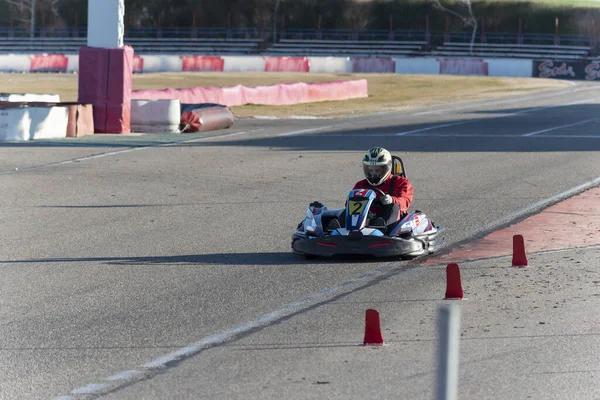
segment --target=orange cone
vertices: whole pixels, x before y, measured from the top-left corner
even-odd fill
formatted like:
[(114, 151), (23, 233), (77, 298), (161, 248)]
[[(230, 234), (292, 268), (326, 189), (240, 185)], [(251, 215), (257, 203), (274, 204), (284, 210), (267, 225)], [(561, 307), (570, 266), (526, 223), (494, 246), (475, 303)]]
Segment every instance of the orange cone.
[(368, 309), (366, 312), (366, 320), (364, 340), (363, 345), (371, 345), (380, 346), (384, 344), (381, 331), (380, 325), (380, 321), (379, 312), (374, 309)]
[(513, 251), (512, 266), (528, 266), (528, 262), (525, 251), (524, 239), (522, 235), (513, 235)]
[(459, 267), (458, 264), (449, 264), (446, 269), (447, 283), (445, 299), (463, 299), (464, 296)]

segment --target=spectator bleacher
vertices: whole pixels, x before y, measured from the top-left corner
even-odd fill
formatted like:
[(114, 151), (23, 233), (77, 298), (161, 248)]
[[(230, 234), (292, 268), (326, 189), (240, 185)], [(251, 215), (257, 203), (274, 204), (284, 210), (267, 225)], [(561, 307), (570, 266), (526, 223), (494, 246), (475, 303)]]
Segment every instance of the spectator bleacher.
[(504, 44), (474, 43), (471, 51), (471, 44), (463, 42), (451, 43), (446, 42), (431, 52), (431, 55), (447, 57), (474, 57), (497, 58), (517, 58), (532, 59), (549, 58), (567, 60), (578, 60), (587, 58), (591, 53), (592, 50), (590, 46), (537, 45), (535, 44)]
[[(125, 43), (134, 47), (136, 54), (192, 54), (219, 55), (250, 54), (258, 52), (262, 43), (260, 39), (236, 39), (178, 38), (125, 38)], [(86, 46), (87, 38), (0, 38), (0, 53), (12, 53), (16, 54), (23, 53), (78, 53), (80, 46)]]
[(428, 42), (422, 41), (366, 40), (355, 41), (339, 40), (317, 40), (295, 39), (283, 39), (267, 47), (266, 54), (270, 55), (291, 56), (348, 56), (363, 57), (379, 56), (384, 57), (407, 56), (413, 56), (421, 54)]

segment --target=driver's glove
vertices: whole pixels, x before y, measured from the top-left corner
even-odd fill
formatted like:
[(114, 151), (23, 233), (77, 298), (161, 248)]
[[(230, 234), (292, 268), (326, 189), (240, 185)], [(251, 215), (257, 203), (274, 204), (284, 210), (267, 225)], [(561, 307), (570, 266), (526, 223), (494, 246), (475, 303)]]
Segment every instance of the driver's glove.
[(380, 197), (380, 202), (384, 205), (388, 205), (392, 203), (393, 201), (392, 196), (388, 195), (390, 194), (385, 194)]

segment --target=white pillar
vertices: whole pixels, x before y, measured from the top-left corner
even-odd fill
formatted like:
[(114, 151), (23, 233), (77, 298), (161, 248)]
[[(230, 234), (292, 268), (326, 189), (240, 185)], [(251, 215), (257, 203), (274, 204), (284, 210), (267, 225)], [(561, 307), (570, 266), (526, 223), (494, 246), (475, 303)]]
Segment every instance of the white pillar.
[(106, 48), (119, 48), (123, 47), (124, 26), (124, 13), (125, 11), (124, 0), (88, 0), (88, 35), (87, 44), (89, 47)]
[(439, 309), (438, 326), (439, 332), (437, 382), (435, 400), (456, 400), (458, 397), (458, 380), (459, 358), (460, 322), (460, 310), (458, 305), (454, 304)]

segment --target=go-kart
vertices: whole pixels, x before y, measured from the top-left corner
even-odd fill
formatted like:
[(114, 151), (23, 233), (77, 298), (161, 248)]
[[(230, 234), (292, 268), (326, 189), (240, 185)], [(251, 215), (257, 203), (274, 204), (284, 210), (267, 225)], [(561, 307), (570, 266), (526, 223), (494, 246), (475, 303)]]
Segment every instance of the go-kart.
[[(408, 212), (398, 221), (387, 226), (369, 210), (374, 204), (382, 206), (376, 199), (376, 193), (385, 194), (375, 187), (370, 189), (353, 189), (348, 193), (346, 209), (329, 209), (319, 201), (311, 202), (304, 218), (292, 236), (292, 252), (311, 258), (317, 256), (330, 257), (338, 255), (369, 255), (377, 257), (399, 257), (408, 259), (435, 252), (436, 236), (443, 229), (437, 226), (421, 211)], [(406, 177), (403, 161), (398, 157), (393, 155), (393, 174)], [(339, 222), (344, 222), (343, 227)]]

